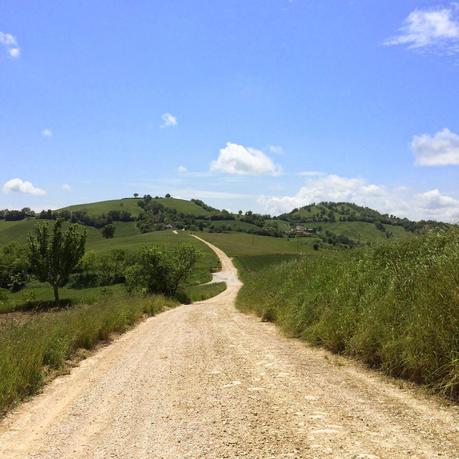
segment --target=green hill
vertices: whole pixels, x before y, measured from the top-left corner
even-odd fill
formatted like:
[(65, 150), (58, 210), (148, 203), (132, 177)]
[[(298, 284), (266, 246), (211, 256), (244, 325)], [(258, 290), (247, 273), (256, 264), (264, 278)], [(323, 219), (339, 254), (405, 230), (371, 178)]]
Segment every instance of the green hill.
[[(72, 212), (79, 211), (85, 212), (92, 217), (99, 217), (103, 215), (107, 215), (113, 211), (124, 211), (129, 212), (132, 216), (137, 217), (142, 211), (138, 204), (141, 200), (140, 198), (125, 198), (117, 200), (110, 200), (84, 204), (74, 205), (59, 209), (60, 212), (64, 210)], [(181, 199), (171, 198), (153, 198), (153, 200), (158, 202), (167, 207), (173, 209), (182, 214), (194, 216), (209, 216), (211, 212), (201, 207), (194, 202)]]
[(276, 217), (249, 212), (236, 214), (214, 208), (197, 199), (186, 200), (169, 197), (152, 197), (148, 195), (142, 198), (128, 198), (90, 203), (69, 206), (55, 211), (44, 211), (36, 215), (29, 209), (18, 211), (0, 211), (0, 246), (13, 242), (24, 243), (27, 234), (38, 220), (45, 221), (62, 217), (69, 221), (80, 223), (87, 228), (89, 242), (102, 240), (100, 229), (111, 222), (115, 227), (115, 239), (170, 229), (226, 233), (236, 232), (283, 238), (307, 238), (309, 246), (315, 242), (324, 245), (351, 247), (364, 244), (381, 242), (387, 239), (410, 238), (413, 234), (422, 233), (431, 228), (445, 228), (450, 225), (437, 222), (414, 222), (407, 219), (381, 213), (370, 208), (344, 202), (323, 202), (302, 207)]
[(330, 234), (349, 238), (354, 241), (365, 242), (376, 242), (391, 238), (407, 238), (415, 234), (422, 233), (431, 228), (438, 228), (445, 229), (451, 225), (439, 222), (427, 221), (414, 222), (406, 218), (400, 218), (393, 215), (383, 214), (373, 209), (346, 202), (320, 202), (322, 203), (308, 205), (301, 208), (294, 209), (290, 212), (279, 216), (278, 218), (291, 224), (299, 231), (303, 228), (312, 230), (323, 237), (328, 238)]

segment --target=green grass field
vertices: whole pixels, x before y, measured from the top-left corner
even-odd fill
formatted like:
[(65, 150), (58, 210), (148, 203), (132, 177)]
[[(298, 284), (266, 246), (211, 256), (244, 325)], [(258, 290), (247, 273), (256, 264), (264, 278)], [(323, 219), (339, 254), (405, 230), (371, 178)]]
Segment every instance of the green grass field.
[(249, 255), (291, 254), (308, 254), (313, 253), (313, 242), (317, 240), (316, 238), (293, 238), (293, 239), (254, 235), (243, 233), (210, 233), (196, 232), (198, 236), (219, 247), (229, 256), (234, 257)]
[[(0, 247), (13, 243), (21, 245), (26, 243), (28, 234), (32, 231), (37, 224), (46, 223), (46, 220), (38, 220), (34, 218), (30, 218), (19, 221), (10, 221), (0, 220)], [(103, 239), (101, 232), (93, 227), (80, 226), (86, 230), (88, 237), (88, 241), (98, 241)], [(129, 226), (129, 232), (133, 231), (132, 226), (132, 222), (127, 223), (116, 223), (117, 226), (125, 225)], [(121, 232), (126, 231), (123, 227)]]
[[(386, 235), (381, 231), (379, 231), (373, 223), (361, 222), (342, 222), (322, 223), (308, 223), (304, 224), (305, 227), (312, 228), (321, 227), (323, 231), (327, 230), (338, 235), (343, 235), (351, 239), (362, 242), (367, 242), (371, 243), (380, 242), (387, 240)], [(387, 231), (393, 233), (393, 238), (406, 239), (412, 237), (413, 233), (408, 232), (402, 226), (388, 225), (384, 225)]]
[(237, 220), (220, 220), (216, 221), (212, 221), (210, 224), (216, 228), (219, 228), (226, 227), (233, 231), (240, 231), (255, 230), (260, 228), (255, 225), (250, 223), (249, 223)]

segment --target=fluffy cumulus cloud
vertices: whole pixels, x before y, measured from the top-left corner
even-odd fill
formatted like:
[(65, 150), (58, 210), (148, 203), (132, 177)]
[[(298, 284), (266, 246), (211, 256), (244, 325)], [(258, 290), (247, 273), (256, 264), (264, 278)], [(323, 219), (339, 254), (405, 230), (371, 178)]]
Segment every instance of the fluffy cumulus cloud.
[(415, 157), (415, 164), (423, 166), (436, 166), (459, 165), (459, 135), (458, 135), (446, 128), (433, 135), (425, 134), (414, 136), (411, 143), (411, 149)]
[(393, 188), (370, 183), (362, 178), (350, 178), (333, 175), (325, 175), (317, 177), (310, 177), (295, 195), (289, 196), (262, 196), (257, 200), (268, 212), (276, 214), (289, 211), (295, 208), (323, 201), (346, 201), (373, 208), (381, 212), (417, 220), (424, 219), (431, 219), (452, 222), (459, 222), (459, 200), (443, 194), (437, 189), (421, 193), (415, 193), (404, 187)]
[(178, 124), (177, 118), (175, 116), (168, 112), (165, 112), (161, 117), (162, 121), (161, 127), (163, 128), (175, 126)]
[(459, 21), (457, 4), (453, 3), (450, 7), (444, 7), (429, 9), (417, 9), (411, 12), (405, 20), (403, 26), (399, 29), (399, 34), (385, 41), (385, 45), (404, 45), (411, 49), (430, 48), (436, 48), (446, 50), (450, 52), (455, 52), (459, 51)]
[(46, 191), (34, 186), (31, 182), (23, 180), (19, 178), (15, 178), (6, 182), (3, 186), (3, 191), (6, 193), (13, 192), (17, 192), (34, 195), (35, 196), (41, 196), (46, 194)]
[(282, 169), (272, 161), (266, 154), (259, 150), (228, 142), (225, 147), (220, 150), (218, 158), (210, 164), (211, 171), (215, 171), (238, 175), (279, 175)]
[(4, 46), (11, 57), (16, 58), (20, 56), (20, 48), (15, 37), (11, 34), (0, 31), (0, 44)]

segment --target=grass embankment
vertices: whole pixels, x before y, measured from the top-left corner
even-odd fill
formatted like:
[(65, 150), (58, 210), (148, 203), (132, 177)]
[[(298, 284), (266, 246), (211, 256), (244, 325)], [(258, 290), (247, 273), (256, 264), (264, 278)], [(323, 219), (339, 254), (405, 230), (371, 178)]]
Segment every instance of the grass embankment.
[(335, 257), (304, 257), (299, 260), (270, 265), (262, 269), (246, 269), (251, 263), (242, 257), (239, 263), (244, 284), (238, 299), (238, 307), (245, 311), (254, 311), (265, 319), (276, 322), (289, 334), (326, 347), (332, 351), (354, 356), (371, 366), (393, 376), (405, 378), (425, 385), (435, 391), (456, 399), (459, 395), (459, 230), (453, 230), (440, 234), (430, 234), (405, 241), (392, 242), (376, 248), (361, 250)]
[(0, 324), (0, 414), (22, 399), (39, 391), (47, 379), (65, 369), (69, 360), (75, 357), (81, 349), (93, 349), (99, 342), (108, 340), (113, 333), (122, 333), (146, 315), (151, 316), (157, 314), (166, 307), (177, 305), (175, 301), (162, 296), (142, 297), (131, 297), (125, 296), (107, 300), (96, 305), (82, 305), (70, 309), (39, 315), (22, 323), (13, 322)]

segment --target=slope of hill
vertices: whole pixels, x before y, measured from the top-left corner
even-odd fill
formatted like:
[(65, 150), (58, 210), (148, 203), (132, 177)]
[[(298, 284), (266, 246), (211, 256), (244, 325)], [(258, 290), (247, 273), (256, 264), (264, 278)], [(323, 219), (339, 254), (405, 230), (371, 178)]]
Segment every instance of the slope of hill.
[[(143, 199), (139, 198), (124, 198), (117, 200), (111, 200), (84, 204), (74, 205), (59, 209), (61, 211), (71, 211), (69, 212), (81, 211), (85, 212), (92, 217), (100, 217), (114, 211), (124, 211), (128, 212), (135, 217), (139, 215), (142, 211), (138, 204)], [(154, 201), (158, 202), (166, 207), (176, 210), (179, 213), (195, 216), (209, 216), (211, 212), (201, 207), (194, 202), (181, 199), (171, 198), (153, 198)]]
[(320, 202), (322, 203), (308, 205), (301, 208), (294, 209), (290, 212), (281, 215), (277, 218), (287, 221), (308, 223), (317, 222), (343, 222), (360, 221), (377, 224), (379, 223), (400, 226), (409, 231), (421, 231), (425, 228), (434, 226), (447, 228), (446, 227), (450, 226), (444, 223), (431, 221), (421, 221), (417, 222), (404, 218), (400, 218), (396, 216), (387, 214), (383, 214), (373, 209), (348, 202)]

